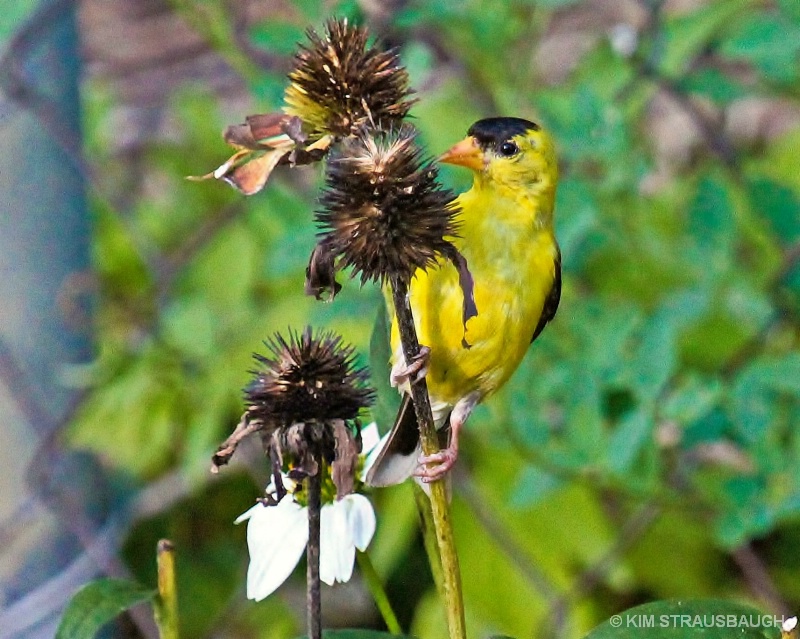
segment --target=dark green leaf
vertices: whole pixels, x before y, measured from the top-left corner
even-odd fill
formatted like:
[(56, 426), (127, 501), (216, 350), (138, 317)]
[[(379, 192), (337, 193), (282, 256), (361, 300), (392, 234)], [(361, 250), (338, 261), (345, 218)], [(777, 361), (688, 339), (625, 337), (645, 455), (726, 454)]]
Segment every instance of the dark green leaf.
[(99, 579), (89, 583), (76, 592), (67, 607), (56, 634), (56, 639), (92, 639), (103, 626), (131, 607), (139, 603), (152, 600), (156, 594), (154, 590), (145, 588), (134, 582), (116, 579)]
[(639, 410), (625, 416), (613, 432), (607, 448), (608, 465), (614, 472), (624, 473), (630, 469), (643, 447), (650, 439), (653, 427), (652, 415), (646, 410)]
[(726, 548), (732, 549), (742, 545), (752, 538), (766, 535), (776, 523), (774, 511), (765, 502), (767, 487), (763, 479), (756, 477), (735, 477), (726, 482), (724, 488), (724, 498), (729, 502), (726, 509), (716, 523), (714, 532), (719, 544)]
[(387, 432), (393, 424), (399, 407), (399, 392), (389, 384), (391, 364), (390, 321), (385, 304), (379, 304), (370, 341), (370, 361), (371, 385), (376, 391), (376, 401), (372, 408), (373, 416), (379, 427), (381, 433)]
[(590, 252), (582, 249), (588, 236), (595, 230), (598, 222), (597, 206), (594, 191), (587, 181), (568, 177), (560, 181), (557, 193), (556, 211), (569, 211), (569, 215), (556, 217), (556, 233), (564, 258), (563, 265), (566, 272), (575, 271), (588, 259)]
[(663, 399), (660, 409), (660, 413), (663, 418), (673, 420), (680, 424), (691, 424), (709, 414), (718, 403), (722, 392), (722, 384), (718, 378), (705, 379), (692, 375), (681, 379), (671, 385), (669, 394)]
[(778, 236), (783, 244), (790, 244), (800, 238), (800, 199), (795, 191), (786, 186), (766, 178), (757, 178), (748, 182), (747, 187), (752, 206), (756, 214), (764, 217), (770, 224), (774, 233)]
[[(707, 251), (711, 250), (715, 254), (709, 256), (713, 261), (717, 262), (724, 257), (734, 230), (734, 224), (731, 200), (727, 184), (714, 176), (706, 176), (699, 182), (696, 195), (689, 209), (689, 230), (700, 247)], [(709, 264), (703, 266), (708, 269)]]
[(778, 400), (779, 396), (793, 397), (795, 402), (800, 401), (800, 353), (790, 353), (783, 357), (756, 360), (740, 372), (733, 385), (732, 391), (733, 417), (740, 435), (748, 442), (756, 442), (764, 438), (776, 423), (782, 406)]
[(778, 81), (789, 81), (797, 76), (797, 54), (800, 49), (800, 28), (777, 14), (759, 12), (753, 14), (730, 39), (726, 40), (720, 48), (720, 53), (728, 57), (747, 60), (771, 78)]
[(630, 383), (636, 390), (639, 397), (645, 400), (655, 400), (675, 373), (678, 365), (677, 340), (679, 331), (696, 320), (703, 311), (707, 302), (703, 294), (695, 291), (685, 291), (666, 297), (662, 305), (647, 321), (643, 326), (640, 333), (638, 348), (633, 358), (629, 373), (632, 377)]
[(679, 88), (688, 93), (692, 93), (707, 97), (720, 104), (727, 104), (748, 94), (743, 87), (727, 75), (718, 69), (712, 68), (702, 68), (681, 78), (678, 83)]
[(684, 639), (695, 637), (706, 639), (728, 639), (733, 636), (743, 639), (777, 639), (780, 635), (780, 617), (768, 615), (750, 607), (727, 601), (708, 599), (672, 600), (658, 601), (635, 607), (612, 617), (589, 633), (585, 639), (609, 639), (638, 638), (645, 636), (649, 639)]

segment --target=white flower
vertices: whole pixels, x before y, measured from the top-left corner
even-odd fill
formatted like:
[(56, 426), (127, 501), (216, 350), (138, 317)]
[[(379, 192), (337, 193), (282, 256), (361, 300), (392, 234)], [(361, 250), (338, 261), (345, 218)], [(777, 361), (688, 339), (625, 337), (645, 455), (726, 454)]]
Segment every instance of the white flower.
[[(302, 556), (308, 540), (308, 519), (307, 508), (296, 503), (290, 491), (275, 505), (269, 506), (259, 503), (237, 518), (235, 524), (248, 520), (247, 537), (250, 560), (247, 577), (247, 598), (260, 601), (273, 593), (291, 574)], [(323, 505), (321, 510), (320, 579), (328, 585), (349, 580), (352, 575), (356, 549), (364, 552), (374, 535), (376, 524), (375, 512), (370, 502), (364, 495), (353, 493), (337, 501)], [(378, 442), (377, 427), (372, 423), (362, 430), (363, 452), (365, 456)], [(287, 489), (292, 490), (292, 483), (286, 478)]]

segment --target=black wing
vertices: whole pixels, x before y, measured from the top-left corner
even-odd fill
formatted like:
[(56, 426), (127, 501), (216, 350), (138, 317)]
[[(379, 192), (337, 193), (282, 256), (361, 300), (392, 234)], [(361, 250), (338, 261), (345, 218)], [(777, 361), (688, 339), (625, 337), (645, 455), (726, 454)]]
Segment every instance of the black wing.
[(554, 264), (554, 279), (552, 287), (545, 301), (539, 321), (531, 339), (531, 343), (538, 337), (550, 320), (552, 320), (556, 313), (560, 302), (562, 280), (561, 277), (561, 254), (559, 248)]

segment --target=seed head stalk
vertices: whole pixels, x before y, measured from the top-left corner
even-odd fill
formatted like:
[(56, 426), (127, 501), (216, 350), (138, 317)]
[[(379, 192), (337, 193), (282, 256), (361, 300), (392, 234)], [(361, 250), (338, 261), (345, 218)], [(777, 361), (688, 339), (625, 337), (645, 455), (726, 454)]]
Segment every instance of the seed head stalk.
[[(463, 599), (459, 566), (445, 482), (440, 479), (429, 484), (430, 490), (430, 502), (437, 544), (441, 561), (443, 586), (450, 639), (465, 639), (466, 635)], [(420, 348), (408, 295), (408, 286), (406, 281), (399, 277), (391, 277), (390, 284), (403, 352), (406, 362), (412, 362), (419, 354)], [(432, 455), (440, 450), (426, 383), (423, 378), (411, 384), (411, 393), (420, 434), (422, 448), (425, 455)]]
[(321, 604), (320, 557), (321, 539), (321, 458), (317, 455), (316, 457), (320, 470), (307, 478), (308, 494), (308, 514), (309, 534), (307, 548), (307, 622), (309, 639), (322, 639)]

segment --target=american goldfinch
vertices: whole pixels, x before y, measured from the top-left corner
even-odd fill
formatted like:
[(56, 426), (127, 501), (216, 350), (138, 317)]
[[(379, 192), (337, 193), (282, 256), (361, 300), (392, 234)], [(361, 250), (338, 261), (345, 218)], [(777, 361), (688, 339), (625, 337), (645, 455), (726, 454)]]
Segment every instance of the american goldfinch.
[[(480, 120), (470, 127), (467, 137), (444, 153), (438, 160), (471, 169), (474, 179), (472, 188), (459, 196), (458, 236), (451, 240), (466, 259), (473, 278), (477, 315), (462, 323), (463, 295), (457, 271), (451, 262), (443, 260), (434, 268), (416, 271), (409, 293), (420, 344), (425, 345), (423, 360), (407, 363), (403, 357), (396, 320), (391, 328), (392, 360), (392, 381), (402, 392), (402, 403), (388, 440), (367, 475), (367, 481), (377, 487), (399, 483), (413, 474), (426, 483), (441, 478), (451, 469), (457, 458), (460, 431), (474, 407), (501, 387), (516, 370), (528, 348), (556, 313), (561, 293), (561, 256), (552, 225), (558, 170), (553, 141), (539, 125), (521, 118), (498, 117)], [(449, 444), (431, 457), (422, 455), (409, 386), (419, 374), (425, 374), (437, 429), (449, 426)]]

